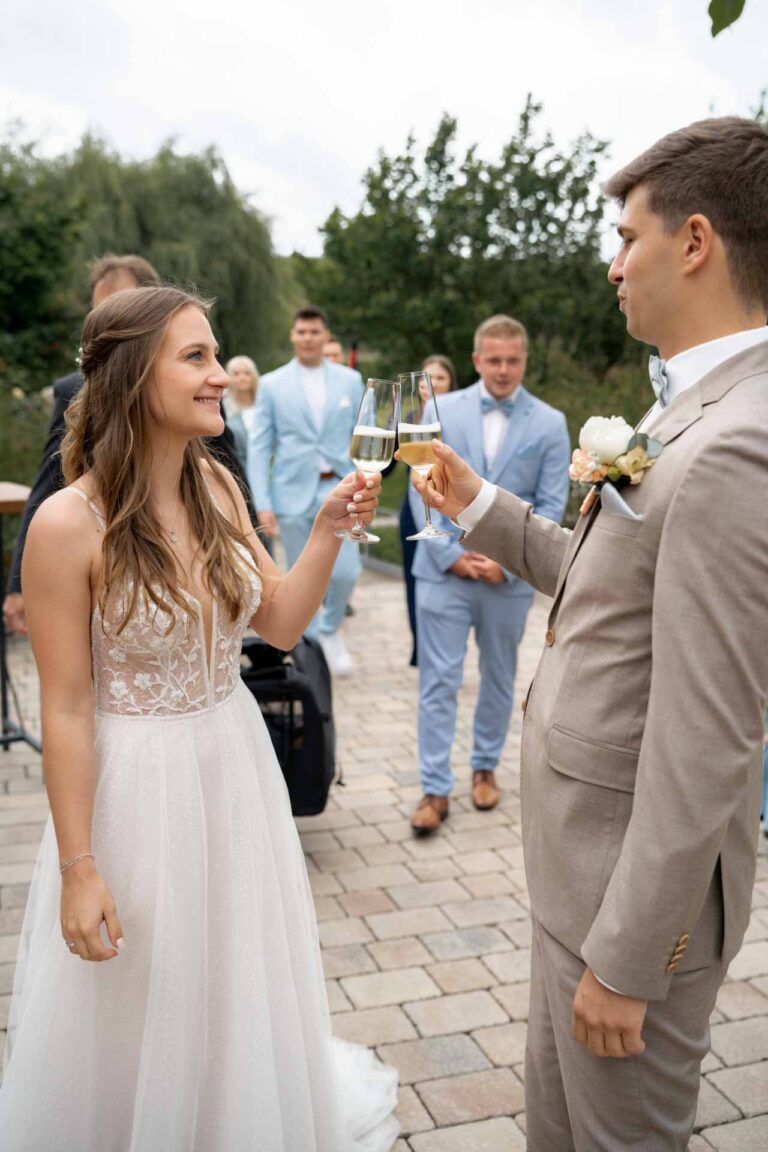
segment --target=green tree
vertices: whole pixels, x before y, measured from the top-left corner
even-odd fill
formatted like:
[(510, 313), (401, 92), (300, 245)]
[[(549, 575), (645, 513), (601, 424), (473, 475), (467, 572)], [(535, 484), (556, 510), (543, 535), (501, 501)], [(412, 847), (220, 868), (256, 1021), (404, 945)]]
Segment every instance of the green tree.
[(52, 159), (42, 158), (32, 143), (22, 140), (14, 129), (0, 143), (0, 380), (26, 390), (42, 387), (53, 375), (72, 369), (81, 321), (89, 306), (86, 264), (106, 251), (140, 253), (153, 263), (163, 278), (217, 299), (212, 319), (225, 357), (243, 351), (267, 366), (286, 352), (289, 307), (298, 295), (290, 266), (274, 256), (268, 221), (235, 186), (220, 155), (213, 149), (190, 155), (180, 154), (170, 142), (146, 161), (125, 160), (99, 140), (87, 135), (73, 152)]
[(13, 132), (0, 146), (0, 374), (15, 373), (15, 382), (21, 384), (28, 373), (46, 375), (61, 363), (63, 346), (68, 343), (75, 302), (70, 297), (66, 288), (71, 262), (71, 253), (82, 225), (82, 209), (71, 194), (63, 194), (56, 172), (50, 164), (39, 157), (30, 143), (18, 143)]
[(535, 130), (541, 107), (528, 98), (515, 133), (496, 161), (483, 160), (473, 145), (460, 159), (456, 154), (456, 120), (444, 115), (432, 141), (420, 156), (412, 136), (401, 155), (379, 154), (377, 165), (365, 172), (363, 204), (353, 216), (335, 210), (324, 225), (324, 256), (315, 260), (294, 256), (297, 271), (310, 297), (329, 308), (335, 329), (348, 337), (355, 336), (380, 353), (380, 366), (387, 372), (402, 364), (417, 364), (428, 352), (441, 351), (453, 356), (465, 381), (471, 374), (472, 333), (480, 320), (500, 310), (520, 316), (532, 332), (548, 341), (557, 339), (565, 351), (603, 371), (622, 357), (627, 342), (600, 256), (601, 201), (596, 189), (596, 168), (607, 145), (585, 133), (565, 151), (558, 149), (550, 135)]
[(79, 286), (81, 307), (88, 307), (81, 268), (104, 251), (139, 252), (155, 265), (163, 278), (217, 298), (212, 320), (225, 357), (244, 351), (265, 363), (275, 359), (283, 349), (286, 329), (285, 302), (288, 282), (274, 255), (268, 222), (246, 197), (237, 190), (221, 157), (213, 147), (195, 155), (181, 155), (170, 141), (147, 161), (125, 161), (99, 140), (87, 135), (73, 154), (60, 163), (60, 178), (79, 195), (85, 206), (85, 220), (73, 257), (73, 286)]
[(147, 161), (125, 160), (99, 140), (87, 135), (72, 153), (45, 159), (17, 128), (0, 137), (0, 475), (29, 482), (35, 474), (49, 413), (38, 391), (56, 376), (72, 371), (82, 320), (90, 304), (86, 264), (106, 251), (139, 253), (150, 260), (164, 278), (216, 298), (212, 321), (225, 357), (246, 352), (267, 368), (285, 354), (288, 328), (287, 310), (297, 294), (291, 268), (273, 254), (268, 221), (235, 187), (223, 162), (213, 148), (196, 155), (182, 155), (169, 143)]

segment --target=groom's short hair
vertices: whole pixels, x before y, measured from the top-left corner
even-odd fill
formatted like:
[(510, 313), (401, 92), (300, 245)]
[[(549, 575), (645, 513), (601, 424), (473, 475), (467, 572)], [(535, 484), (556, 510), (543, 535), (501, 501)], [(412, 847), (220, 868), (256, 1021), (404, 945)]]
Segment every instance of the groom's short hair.
[(761, 306), (768, 312), (768, 132), (758, 121), (735, 117), (723, 117), (699, 121), (664, 137), (609, 179), (603, 186), (605, 193), (623, 203), (631, 191), (641, 183), (648, 187), (648, 208), (660, 217), (666, 230), (676, 231), (688, 217), (699, 213), (706, 216), (723, 242), (734, 289), (742, 301), (750, 307)]

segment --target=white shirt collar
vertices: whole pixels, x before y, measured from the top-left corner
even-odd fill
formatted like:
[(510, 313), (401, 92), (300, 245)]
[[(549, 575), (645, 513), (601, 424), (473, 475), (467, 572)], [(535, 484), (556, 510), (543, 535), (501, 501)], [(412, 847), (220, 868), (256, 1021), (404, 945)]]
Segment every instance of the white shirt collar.
[(698, 345), (686, 350), (667, 360), (665, 365), (669, 384), (669, 403), (683, 392), (725, 361), (740, 352), (768, 340), (768, 325), (760, 328), (739, 332)]

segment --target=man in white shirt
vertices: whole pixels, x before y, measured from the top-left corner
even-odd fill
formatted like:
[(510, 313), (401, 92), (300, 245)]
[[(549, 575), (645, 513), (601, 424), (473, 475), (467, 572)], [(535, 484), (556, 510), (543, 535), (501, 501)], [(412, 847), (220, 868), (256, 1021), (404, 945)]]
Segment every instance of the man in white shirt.
[(528, 1141), (535, 1152), (685, 1152), (695, 1120), (700, 1067), (709, 1045), (709, 1020), (720, 984), (749, 924), (761, 795), (763, 715), (768, 695), (768, 516), (768, 133), (758, 122), (727, 117), (695, 123), (659, 141), (610, 180), (605, 190), (621, 203), (621, 248), (609, 272), (631, 335), (657, 348), (664, 361), (651, 363), (657, 403), (642, 426), (663, 448), (642, 482), (594, 501), (571, 534), (531, 514), (531, 507), (488, 484), (450, 449), (439, 445), (427, 497), (465, 528), (467, 546), (485, 552), (554, 597), (544, 651), (527, 699), (522, 753), (523, 837), (533, 925), (532, 976), (525, 1080)]
[[(308, 540), (315, 516), (327, 494), (353, 467), (349, 455), (350, 443), (362, 393), (362, 380), (358, 372), (327, 360), (322, 353), (329, 336), (327, 319), (320, 309), (306, 306), (296, 313), (290, 334), (295, 356), (289, 363), (261, 377), (254, 418), (248, 441), (248, 476), (258, 512), (260, 527), (267, 537), (275, 535), (279, 526), (288, 566), (292, 567)], [(307, 632), (319, 638), (332, 672), (347, 676), (352, 670), (352, 660), (340, 634), (347, 606), (361, 569), (359, 545), (345, 539), (341, 548), (321, 611)]]

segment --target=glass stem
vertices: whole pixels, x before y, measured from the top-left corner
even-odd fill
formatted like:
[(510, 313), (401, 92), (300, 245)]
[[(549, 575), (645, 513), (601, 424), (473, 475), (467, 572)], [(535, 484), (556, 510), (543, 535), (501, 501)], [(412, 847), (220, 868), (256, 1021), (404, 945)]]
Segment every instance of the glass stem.
[(431, 514), (430, 507), (427, 501), (423, 500), (425, 512), (426, 527), (432, 528)]
[[(364, 538), (366, 534), (365, 529), (360, 522), (358, 516), (356, 516), (355, 523), (352, 529), (352, 535), (359, 539)], [(369, 474), (363, 473), (367, 480)]]

